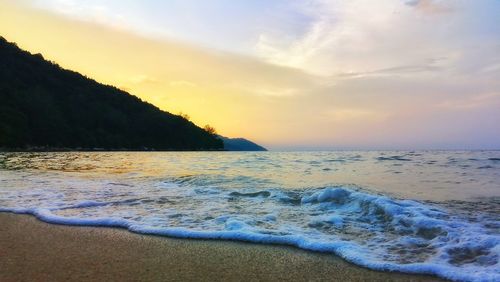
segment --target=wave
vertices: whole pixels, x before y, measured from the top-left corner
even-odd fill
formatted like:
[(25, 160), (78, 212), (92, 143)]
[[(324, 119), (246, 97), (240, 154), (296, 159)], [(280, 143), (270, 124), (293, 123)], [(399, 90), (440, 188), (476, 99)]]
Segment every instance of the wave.
[[(500, 281), (499, 257), (500, 253), (499, 225), (497, 215), (480, 214), (481, 220), (466, 217), (441, 206), (410, 200), (403, 200), (368, 192), (357, 187), (336, 186), (312, 189), (293, 190), (277, 189), (229, 189), (212, 186), (191, 186), (198, 181), (190, 177), (187, 185), (184, 177), (174, 181), (158, 183), (139, 196), (123, 190), (130, 187), (112, 185), (107, 194), (114, 194), (107, 201), (105, 197), (90, 198), (90, 194), (81, 197), (65, 198), (61, 194), (56, 202), (51, 202), (49, 197), (40, 197), (45, 193), (50, 196), (51, 191), (34, 191), (21, 196), (17, 190), (3, 199), (15, 199), (9, 202), (12, 207), (0, 207), (0, 211), (29, 214), (49, 223), (73, 225), (121, 227), (137, 233), (186, 238), (237, 240), (258, 243), (291, 245), (307, 250), (333, 253), (355, 264), (377, 270), (436, 275), (448, 279), (464, 281)], [(46, 199), (43, 203), (35, 199)]]

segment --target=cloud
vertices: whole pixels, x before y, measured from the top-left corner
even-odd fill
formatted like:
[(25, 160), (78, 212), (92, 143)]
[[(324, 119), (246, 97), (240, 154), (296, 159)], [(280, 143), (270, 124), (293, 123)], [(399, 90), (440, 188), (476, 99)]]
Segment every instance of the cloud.
[(89, 22), (102, 24), (116, 29), (129, 30), (136, 30), (133, 25), (129, 24), (125, 16), (109, 8), (102, 1), (88, 1), (66, 0), (21, 0), (20, 2), (27, 2), (39, 9), (56, 12), (67, 17)]
[[(495, 17), (495, 9), (500, 12), (498, 3), (493, 8), (484, 3), (475, 5), (469, 2), (439, 1), (422, 0), (418, 1), (404, 1), (398, 0), (373, 2), (364, 0), (340, 1), (313, 0), (301, 2), (298, 8), (311, 19), (303, 23), (305, 27), (300, 35), (290, 38), (273, 30), (261, 32), (254, 48), (258, 55), (271, 63), (303, 69), (312, 73), (329, 76), (338, 73), (373, 73), (399, 66), (407, 66), (420, 65), (436, 58), (450, 58), (447, 63), (459, 63), (451, 61), (452, 56), (464, 56), (474, 50), (473, 42), (484, 41), (484, 37), (498, 38), (498, 30), (486, 35), (483, 31), (492, 29), (486, 21), (478, 20), (482, 17), (491, 19)], [(412, 70), (400, 68), (401, 74)], [(488, 57), (478, 56), (482, 63)], [(424, 14), (436, 14), (428, 17)], [(390, 70), (395, 74), (397, 69)]]
[(433, 14), (447, 13), (453, 11), (452, 5), (451, 3), (447, 1), (433, 0), (408, 0), (404, 1), (404, 3), (409, 6), (411, 6), (418, 10), (426, 13)]
[(403, 2), (407, 5), (411, 6), (415, 6), (420, 5), (418, 4), (422, 1), (420, 0), (406, 0)]
[(443, 66), (438, 63), (444, 60), (442, 59), (435, 59), (433, 60), (429, 60), (427, 64), (417, 65), (408, 65), (391, 67), (369, 71), (364, 72), (360, 72), (340, 73), (334, 77), (341, 78), (355, 78), (371, 76), (397, 76), (408, 75), (412, 76), (417, 74), (426, 73), (438, 72), (443, 70)]

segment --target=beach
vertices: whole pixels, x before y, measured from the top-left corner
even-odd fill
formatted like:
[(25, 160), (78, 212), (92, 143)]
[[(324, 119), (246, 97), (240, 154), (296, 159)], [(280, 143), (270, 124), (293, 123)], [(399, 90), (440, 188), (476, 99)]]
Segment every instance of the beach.
[(34, 216), (0, 213), (0, 281), (98, 281), (118, 280), (123, 281), (182, 281), (194, 280), (215, 281), (281, 281), (285, 280), (302, 281), (442, 281), (434, 277), (372, 271), (350, 264), (331, 254), (309, 252), (292, 247), (272, 245), (263, 245), (226, 241), (178, 239), (164, 237), (135, 234), (122, 229), (95, 227), (79, 227), (49, 224), (38, 220)]
[(271, 1), (124, 1), (0, 0), (0, 282), (37, 281), (438, 281), (500, 282), (500, 64), (500, 1), (407, 0), (365, 1), (317, 0)]

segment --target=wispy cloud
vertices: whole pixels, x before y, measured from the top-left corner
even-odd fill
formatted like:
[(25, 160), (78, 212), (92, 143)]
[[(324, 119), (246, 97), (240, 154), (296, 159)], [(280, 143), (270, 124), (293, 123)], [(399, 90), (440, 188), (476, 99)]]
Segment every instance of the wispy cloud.
[(442, 71), (444, 67), (440, 62), (446, 60), (442, 58), (438, 59), (428, 60), (428, 64), (414, 65), (408, 65), (391, 67), (369, 71), (361, 72), (340, 73), (333, 78), (355, 78), (371, 76), (397, 76), (408, 75), (412, 76), (417, 74), (428, 73), (436, 73)]
[[(260, 34), (255, 47), (257, 54), (272, 63), (300, 68), (317, 74), (330, 75), (337, 73), (372, 73), (382, 70), (388, 70), (396, 66), (413, 66), (439, 58), (446, 58), (458, 53), (463, 57), (468, 55), (474, 48), (474, 42), (484, 41), (484, 35), (498, 42), (498, 27), (495, 31), (487, 22), (481, 21), (480, 17), (493, 18), (495, 13), (500, 11), (498, 2), (489, 7), (487, 1), (479, 3), (466, 2), (422, 0), (418, 1), (404, 1), (398, 0), (377, 2), (360, 0), (342, 1), (313, 0), (304, 2), (298, 6), (311, 20), (305, 23), (307, 27), (302, 34), (291, 39), (274, 31)], [(484, 62), (499, 57), (500, 55), (490, 54), (466, 59)], [(411, 69), (401, 68), (401, 73), (407, 73)], [(426, 17), (422, 12), (436, 15)], [(456, 59), (455, 63), (467, 63)], [(483, 32), (491, 29), (488, 35)], [(396, 69), (390, 71), (395, 74)]]
[[(123, 15), (108, 7), (101, 1), (88, 1), (66, 0), (32, 0), (33, 5), (38, 8), (56, 12), (69, 17), (85, 21), (103, 24), (114, 28), (126, 30), (134, 30), (133, 25), (127, 22), (127, 19)], [(27, 0), (21, 0), (22, 3)]]

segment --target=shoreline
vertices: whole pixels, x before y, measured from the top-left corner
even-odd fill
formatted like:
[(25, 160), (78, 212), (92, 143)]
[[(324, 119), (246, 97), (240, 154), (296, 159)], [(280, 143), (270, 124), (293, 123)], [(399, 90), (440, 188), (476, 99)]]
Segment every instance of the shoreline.
[(311, 252), (289, 246), (256, 244), (232, 241), (212, 240), (182, 239), (133, 233), (123, 229), (106, 227), (71, 226), (45, 223), (30, 215), (22, 215), (0, 211), (0, 253), (4, 259), (0, 260), (0, 281), (54, 281), (73, 280), (84, 281), (107, 280), (133, 281), (142, 280), (154, 281), (163, 280), (180, 280), (197, 281), (204, 280), (233, 281), (237, 280), (254, 281), (287, 280), (304, 281), (446, 281), (432, 276), (375, 271), (356, 266), (332, 254)]
[[(12, 149), (0, 148), (0, 153), (47, 153), (70, 152), (102, 152), (106, 153), (113, 152), (232, 152), (230, 150), (218, 149), (207, 149), (191, 150), (187, 149), (185, 150), (173, 149), (169, 150), (165, 149), (166, 150), (144, 149), (127, 149), (125, 148), (115, 149), (93, 148), (95, 149), (87, 148), (54, 148), (38, 149), (40, 148), (34, 149), (24, 149), (14, 148)], [(237, 151), (232, 151), (233, 152)]]

